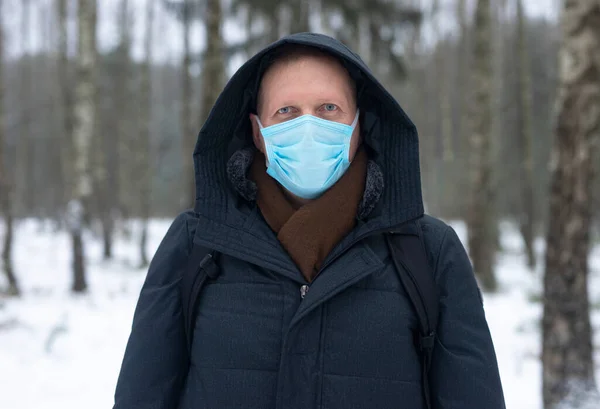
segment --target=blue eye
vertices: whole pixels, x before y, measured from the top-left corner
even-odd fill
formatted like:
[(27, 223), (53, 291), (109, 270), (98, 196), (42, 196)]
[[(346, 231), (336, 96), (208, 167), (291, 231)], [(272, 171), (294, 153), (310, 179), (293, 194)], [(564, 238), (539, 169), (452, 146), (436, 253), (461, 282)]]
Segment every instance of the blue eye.
[(290, 107), (282, 107), (284, 108), (280, 108), (277, 112), (280, 114), (286, 114), (290, 113)]
[(337, 108), (338, 107), (334, 104), (325, 104), (324, 107), (325, 110), (331, 112), (336, 110)]

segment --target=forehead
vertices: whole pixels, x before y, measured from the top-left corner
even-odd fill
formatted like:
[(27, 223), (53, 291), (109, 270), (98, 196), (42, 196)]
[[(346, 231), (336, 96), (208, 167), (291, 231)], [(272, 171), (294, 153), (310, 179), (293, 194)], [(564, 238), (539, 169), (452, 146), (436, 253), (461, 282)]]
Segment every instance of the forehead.
[(340, 94), (353, 101), (355, 89), (354, 83), (347, 70), (337, 58), (315, 50), (307, 52), (293, 53), (282, 56), (273, 62), (265, 72), (260, 83), (259, 98), (259, 106), (263, 98), (265, 102), (282, 97), (299, 96), (304, 93), (308, 96), (314, 96), (332, 94)]

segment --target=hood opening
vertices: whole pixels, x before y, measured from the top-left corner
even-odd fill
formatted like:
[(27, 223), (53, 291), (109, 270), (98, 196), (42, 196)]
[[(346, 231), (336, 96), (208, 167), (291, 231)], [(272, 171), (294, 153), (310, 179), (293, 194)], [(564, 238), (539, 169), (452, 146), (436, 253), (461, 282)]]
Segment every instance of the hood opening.
[(397, 102), (376, 79), (360, 57), (339, 41), (327, 36), (313, 33), (301, 33), (285, 37), (269, 46), (247, 61), (232, 77), (217, 100), (208, 118), (200, 131), (194, 152), (194, 162), (196, 181), (196, 199), (195, 212), (216, 222), (232, 224), (243, 223), (243, 213), (239, 210), (240, 199), (229, 185), (226, 169), (227, 160), (238, 150), (252, 145), (252, 130), (248, 116), (255, 108), (260, 80), (274, 50), (286, 44), (295, 44), (315, 47), (339, 59), (349, 72), (352, 79), (356, 82), (361, 129), (369, 156), (382, 168), (385, 187), (373, 224), (379, 226), (394, 226), (423, 214), (420, 175), (417, 131), (414, 125)]

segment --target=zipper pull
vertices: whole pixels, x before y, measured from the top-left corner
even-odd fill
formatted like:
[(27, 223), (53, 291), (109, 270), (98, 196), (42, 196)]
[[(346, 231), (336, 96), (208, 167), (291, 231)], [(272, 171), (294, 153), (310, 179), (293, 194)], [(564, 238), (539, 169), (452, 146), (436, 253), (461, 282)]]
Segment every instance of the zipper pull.
[(304, 299), (309, 290), (310, 287), (307, 285), (302, 285), (300, 289), (301, 298)]

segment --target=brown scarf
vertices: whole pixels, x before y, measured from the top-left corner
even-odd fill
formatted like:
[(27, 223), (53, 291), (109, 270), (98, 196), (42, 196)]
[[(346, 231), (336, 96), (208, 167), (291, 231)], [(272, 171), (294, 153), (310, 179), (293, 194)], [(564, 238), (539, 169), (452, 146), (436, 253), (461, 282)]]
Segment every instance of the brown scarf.
[(260, 152), (256, 153), (248, 176), (258, 185), (257, 203), (266, 221), (298, 267), (310, 283), (324, 260), (337, 243), (347, 235), (354, 227), (358, 208), (364, 193), (368, 159), (365, 149), (359, 149), (349, 168), (336, 184), (317, 199), (295, 209), (286, 197), (279, 184), (266, 173), (265, 156)]

